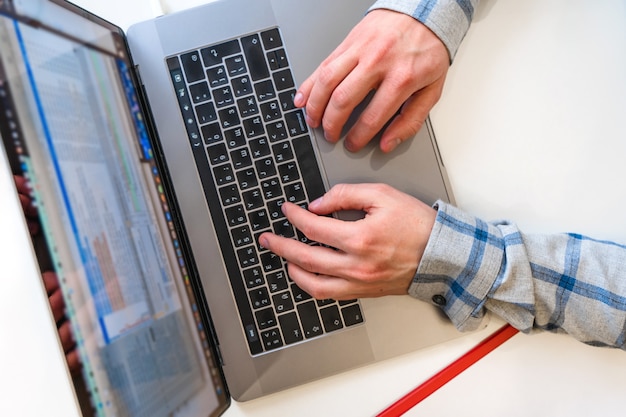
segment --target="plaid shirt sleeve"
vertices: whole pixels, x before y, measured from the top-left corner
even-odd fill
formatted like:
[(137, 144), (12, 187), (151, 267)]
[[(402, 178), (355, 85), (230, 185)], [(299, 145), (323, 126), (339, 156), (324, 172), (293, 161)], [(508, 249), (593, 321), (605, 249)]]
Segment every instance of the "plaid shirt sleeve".
[(475, 9), (478, 6), (479, 0), (377, 0), (369, 10), (382, 9), (387, 9), (403, 13), (413, 17), (425, 25), (440, 38), (447, 48), (452, 61), (471, 23)]
[(487, 309), (493, 312), (524, 333), (536, 329), (567, 333), (581, 341), (596, 346), (608, 346), (626, 349), (626, 247), (615, 243), (595, 240), (577, 234), (543, 235), (524, 235), (513, 223), (487, 223), (443, 202), (437, 202), (437, 218), (425, 252), (409, 290), (411, 296), (441, 307), (458, 329), (467, 330), (477, 328)]

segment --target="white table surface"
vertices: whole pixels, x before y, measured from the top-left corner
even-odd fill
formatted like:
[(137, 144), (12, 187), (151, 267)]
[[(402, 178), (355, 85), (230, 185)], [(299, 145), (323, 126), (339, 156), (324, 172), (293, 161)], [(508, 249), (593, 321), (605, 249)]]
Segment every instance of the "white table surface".
[[(618, 0), (577, 1), (573, 0), (483, 0), (471, 29), (449, 73), (443, 97), (432, 113), (434, 128), (459, 206), (487, 220), (512, 218), (527, 232), (574, 231), (626, 243), (626, 219), (619, 214), (626, 205), (626, 192), (620, 180), (626, 177), (626, 140), (626, 2)], [(559, 334), (518, 335), (406, 414), (413, 416), (586, 416), (591, 415), (624, 416), (623, 394), (626, 390), (626, 352), (588, 347)], [(3, 197), (0, 231), (0, 416), (70, 416), (76, 414), (71, 390), (42, 288), (30, 251), (17, 200), (10, 194), (11, 180), (5, 159), (0, 159), (0, 193)], [(226, 416), (313, 416), (322, 415), (365, 416), (377, 413), (495, 330), (502, 323), (495, 318), (486, 330), (441, 345), (245, 403), (234, 403)], [(74, 1), (124, 27), (158, 13), (159, 0), (78, 0)], [(161, 2), (169, 11), (200, 3), (201, 0), (170, 0)]]

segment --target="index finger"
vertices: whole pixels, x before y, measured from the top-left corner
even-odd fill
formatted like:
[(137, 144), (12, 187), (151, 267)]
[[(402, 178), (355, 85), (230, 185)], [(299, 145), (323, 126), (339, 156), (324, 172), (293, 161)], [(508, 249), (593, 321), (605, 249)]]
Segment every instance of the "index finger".
[(282, 207), (283, 212), (291, 224), (308, 238), (314, 241), (339, 249), (343, 249), (342, 241), (344, 241), (350, 236), (354, 234), (354, 230), (346, 227), (346, 222), (330, 217), (324, 216), (320, 216), (291, 203), (285, 202)]

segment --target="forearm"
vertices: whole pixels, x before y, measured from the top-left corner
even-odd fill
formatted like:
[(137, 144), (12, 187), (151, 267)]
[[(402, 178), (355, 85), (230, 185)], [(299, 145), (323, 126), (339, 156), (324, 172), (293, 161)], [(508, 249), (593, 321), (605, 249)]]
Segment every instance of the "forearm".
[(624, 347), (624, 324), (626, 320), (626, 270), (626, 248), (609, 242), (600, 242), (574, 235), (524, 235), (512, 224), (489, 224), (441, 202), (435, 225), (425, 253), (409, 291), (412, 296), (434, 304), (438, 303), (459, 329), (470, 330), (478, 326), (486, 310), (492, 311), (522, 331), (527, 332), (534, 328), (555, 331), (563, 331), (586, 343)]
[(452, 61), (472, 21), (475, 10), (480, 0), (467, 0), (463, 1), (453, 0), (440, 0), (436, 1), (426, 0), (377, 0), (369, 10), (380, 9), (387, 9), (403, 13), (413, 17), (425, 25), (440, 38), (447, 48)]

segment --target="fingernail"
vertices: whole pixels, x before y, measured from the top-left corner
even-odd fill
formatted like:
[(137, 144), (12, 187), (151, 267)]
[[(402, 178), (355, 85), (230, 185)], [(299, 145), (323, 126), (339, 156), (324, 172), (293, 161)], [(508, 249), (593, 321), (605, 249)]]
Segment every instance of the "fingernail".
[(392, 151), (398, 146), (402, 143), (402, 140), (398, 138), (391, 140), (387, 143), (386, 150), (387, 152), (391, 152)]
[(313, 210), (317, 208), (321, 203), (323, 199), (323, 197), (319, 197), (308, 204), (308, 208), (309, 210)]
[(304, 103), (304, 97), (302, 93), (298, 92), (297, 92), (294, 97), (293, 101), (295, 106), (299, 107), (303, 107)]
[(259, 240), (259, 243), (262, 248), (269, 249), (269, 243), (266, 237), (262, 236)]

